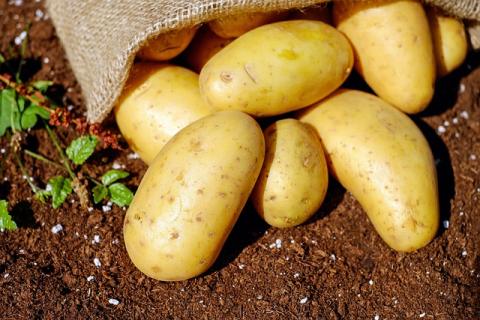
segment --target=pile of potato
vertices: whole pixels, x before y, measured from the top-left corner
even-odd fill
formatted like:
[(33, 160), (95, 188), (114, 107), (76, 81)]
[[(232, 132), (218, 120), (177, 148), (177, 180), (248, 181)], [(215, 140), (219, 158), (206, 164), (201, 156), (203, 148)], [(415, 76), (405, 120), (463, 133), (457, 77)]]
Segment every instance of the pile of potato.
[[(206, 26), (166, 34), (152, 40), (138, 54), (143, 61), (134, 64), (127, 86), (115, 109), (118, 126), (130, 145), (149, 166), (125, 218), (124, 237), (127, 250), (134, 264), (148, 276), (165, 281), (187, 279), (205, 272), (214, 262), (249, 197), (259, 214), (272, 226), (283, 228), (299, 225), (311, 217), (321, 206), (328, 187), (329, 173), (354, 195), (364, 209), (383, 240), (395, 250), (410, 252), (425, 246), (436, 234), (439, 222), (439, 207), (436, 168), (429, 145), (422, 133), (407, 115), (423, 111), (432, 99), (436, 78), (450, 72), (462, 63), (467, 53), (467, 41), (462, 23), (431, 8), (425, 9), (419, 1), (334, 2), (333, 8), (323, 6), (288, 12), (260, 13), (229, 17), (211, 22)], [(339, 88), (351, 73), (353, 67), (360, 74), (378, 96), (359, 91)], [(276, 116), (263, 131), (256, 119)], [(175, 63), (186, 67), (164, 62), (174, 58)]]

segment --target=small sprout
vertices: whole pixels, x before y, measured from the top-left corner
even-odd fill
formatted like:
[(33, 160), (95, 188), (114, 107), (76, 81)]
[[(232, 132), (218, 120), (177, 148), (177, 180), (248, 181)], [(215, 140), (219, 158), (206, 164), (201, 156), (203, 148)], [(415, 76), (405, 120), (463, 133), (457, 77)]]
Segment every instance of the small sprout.
[(12, 231), (17, 229), (17, 225), (16, 224), (12, 219), (8, 211), (8, 205), (7, 201), (3, 200), (0, 200), (0, 232), (2, 232), (5, 230)]
[(82, 136), (72, 141), (72, 142), (66, 150), (66, 153), (68, 157), (74, 164), (78, 165), (82, 165), (93, 153), (99, 141), (97, 137), (90, 135), (85, 135), (87, 136)]
[(129, 173), (124, 171), (120, 170), (113, 169), (105, 173), (101, 178), (102, 185), (97, 185), (93, 190), (94, 201), (97, 205), (100, 202), (105, 199), (110, 199), (107, 211), (104, 205), (103, 212), (110, 211), (112, 202), (121, 207), (128, 206), (133, 199), (133, 192), (127, 187), (122, 183), (117, 182), (118, 180), (123, 179), (129, 176)]
[(103, 185), (96, 185), (92, 190), (94, 200), (95, 204), (97, 204), (99, 203), (103, 200), (108, 197), (108, 188)]
[(68, 196), (72, 193), (73, 189), (72, 188), (71, 181), (69, 178), (65, 178), (61, 176), (57, 176), (50, 179), (48, 183), (51, 185), (52, 189), (50, 195), (52, 198), (52, 205), (54, 209), (58, 208), (64, 203)]
[(127, 188), (124, 184), (120, 183), (114, 183), (108, 187), (109, 192), (111, 201), (121, 207), (129, 205), (133, 199), (133, 194), (131, 190)]

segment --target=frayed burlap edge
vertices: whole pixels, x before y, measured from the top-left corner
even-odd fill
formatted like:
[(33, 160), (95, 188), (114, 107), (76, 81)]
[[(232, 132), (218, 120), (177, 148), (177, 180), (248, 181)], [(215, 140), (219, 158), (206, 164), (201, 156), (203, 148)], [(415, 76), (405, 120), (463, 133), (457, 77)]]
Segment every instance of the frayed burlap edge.
[[(149, 39), (169, 31), (193, 26), (223, 16), (242, 13), (271, 11), (305, 7), (329, 1), (327, 0), (186, 0), (117, 0), (113, 1), (93, 0), (70, 1), (66, 0), (47, 0), (46, 4), (73, 70), (82, 88), (87, 107), (87, 117), (90, 122), (101, 122), (108, 116), (120, 94), (127, 79), (137, 51)], [(435, 4), (447, 12), (460, 18), (480, 20), (480, 3), (476, 0), (455, 1), (445, 0), (424, 0), (430, 4)]]

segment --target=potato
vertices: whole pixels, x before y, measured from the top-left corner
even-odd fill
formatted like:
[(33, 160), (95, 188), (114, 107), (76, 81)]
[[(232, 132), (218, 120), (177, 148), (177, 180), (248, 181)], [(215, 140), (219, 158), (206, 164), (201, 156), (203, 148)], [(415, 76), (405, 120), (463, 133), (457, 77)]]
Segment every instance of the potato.
[(334, 20), (339, 30), (347, 36), (353, 45), (356, 57), (355, 66), (357, 70), (376, 93), (382, 98), (404, 112), (412, 114), (417, 113), (425, 109), (433, 97), (435, 77), (435, 60), (433, 49), (432, 40), (426, 15), (421, 3), (417, 1), (403, 0), (399, 1), (373, 0), (371, 1), (339, 1), (334, 3), (333, 12)]
[(196, 33), (197, 27), (193, 28), (189, 28), (173, 31), (163, 34), (147, 42), (142, 49), (138, 52), (137, 56), (143, 60), (156, 61), (158, 62), (173, 59), (186, 49)]
[(395, 250), (408, 252), (421, 248), (430, 242), (436, 234), (439, 222), (439, 204), (436, 169), (433, 157), (427, 141), (413, 122), (404, 114), (374, 95), (352, 90), (340, 90), (328, 98), (301, 113), (298, 119), (315, 127), (325, 148), (331, 169), (339, 181), (360, 203), (383, 240)]
[(143, 161), (150, 164), (161, 149), (177, 132), (189, 124), (213, 112), (211, 108), (205, 104), (199, 93), (198, 82), (198, 75), (190, 70), (180, 67), (171, 65), (151, 63), (140, 63), (133, 66), (130, 77), (118, 102), (114, 109), (116, 119), (119, 129), (133, 150), (139, 154)]
[(236, 111), (225, 111), (202, 118), (182, 130), (163, 148), (147, 171), (127, 212), (124, 224), (124, 238), (128, 254), (137, 268), (150, 277), (165, 281), (182, 280), (194, 277), (204, 272), (213, 264), (247, 200), (253, 188), (262, 166), (265, 148), (263, 134), (258, 124), (246, 114)]
[(452, 17), (446, 16), (434, 8), (431, 7), (427, 9), (430, 27), (432, 33), (437, 66), (437, 72), (440, 77), (449, 73), (461, 65), (464, 61), (467, 55), (468, 47), (467, 39), (464, 27), (462, 21)]
[(347, 39), (333, 27), (319, 21), (296, 20), (275, 23), (254, 29), (235, 40), (209, 60), (200, 73), (200, 88), (202, 96), (208, 104), (219, 110), (236, 109), (257, 116), (268, 116), (280, 114), (305, 107), (321, 99), (339, 87), (350, 73), (353, 63), (353, 54)]
[(228, 16), (214, 20), (208, 23), (209, 28), (218, 36), (226, 39), (238, 37), (247, 32), (262, 25), (274, 22), (280, 20), (286, 16), (286, 12), (257, 12), (255, 13), (251, 13)]
[(232, 41), (232, 39), (225, 39), (218, 36), (209, 29), (206, 28), (198, 32), (185, 54), (186, 62), (195, 72), (200, 72), (203, 67), (207, 62), (210, 58)]
[(307, 20), (316, 20), (321, 21), (328, 24), (332, 24), (331, 11), (330, 7), (325, 4), (317, 5), (304, 8), (293, 11), (289, 17), (289, 19), (296, 20), (302, 19)]
[(328, 172), (324, 152), (317, 135), (314, 130), (294, 119), (286, 119), (277, 121), (265, 130), (266, 154), (262, 170), (252, 194), (252, 201), (257, 211), (267, 223), (275, 227), (283, 228), (296, 226), (308, 220), (319, 208), (324, 200), (328, 185)]

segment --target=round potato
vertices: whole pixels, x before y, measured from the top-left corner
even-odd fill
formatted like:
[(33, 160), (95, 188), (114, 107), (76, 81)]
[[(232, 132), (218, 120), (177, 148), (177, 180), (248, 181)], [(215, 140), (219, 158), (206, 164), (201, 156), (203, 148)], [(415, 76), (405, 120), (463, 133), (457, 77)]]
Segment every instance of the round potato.
[(196, 33), (197, 28), (185, 28), (187, 29), (178, 30), (162, 34), (155, 38), (148, 41), (146, 45), (138, 52), (137, 56), (144, 60), (155, 61), (157, 62), (166, 61), (174, 58), (186, 49)]
[(198, 75), (190, 70), (180, 67), (171, 65), (150, 63), (140, 63), (133, 66), (130, 77), (118, 102), (114, 109), (117, 124), (122, 134), (133, 150), (139, 154), (143, 161), (150, 164), (161, 149), (178, 131), (193, 122), (213, 112), (211, 108), (205, 104), (200, 95), (198, 84)]
[(288, 19), (297, 20), (303, 19), (306, 20), (316, 20), (321, 21), (328, 24), (332, 24), (331, 10), (329, 6), (324, 3), (324, 4), (312, 6), (306, 8), (298, 9), (292, 12)]
[(236, 38), (249, 31), (260, 26), (280, 20), (286, 16), (287, 12), (257, 12), (253, 13), (234, 15), (214, 20), (208, 23), (209, 28), (218, 36), (227, 39)]
[(467, 55), (468, 49), (467, 39), (464, 27), (462, 21), (452, 17), (446, 16), (436, 9), (431, 7), (427, 11), (428, 16), (433, 39), (434, 46), (437, 65), (437, 72), (440, 77), (446, 75), (461, 65), (464, 61)]
[(262, 166), (265, 150), (263, 134), (255, 120), (243, 113), (236, 111), (225, 111), (208, 116), (197, 121), (180, 131), (161, 151), (144, 176), (126, 215), (124, 222), (124, 238), (128, 254), (138, 269), (150, 277), (165, 281), (182, 280), (194, 277), (204, 272), (213, 264), (247, 200), (253, 188)]
[(209, 29), (206, 28), (199, 31), (193, 40), (191, 44), (185, 53), (186, 62), (194, 71), (199, 72), (212, 56), (222, 49), (232, 41), (232, 39), (228, 39), (222, 38), (218, 36)]
[(328, 98), (302, 112), (299, 117), (301, 121), (310, 124), (317, 130), (327, 154), (332, 171), (342, 185), (353, 194), (365, 210), (378, 233), (389, 246), (398, 251), (414, 251), (428, 244), (436, 234), (439, 222), (439, 204), (436, 169), (433, 157), (427, 141), (411, 119), (395, 108), (374, 95), (352, 90), (340, 90)]
[(399, 1), (377, 0), (370, 1), (338, 1), (334, 3), (333, 12), (334, 20), (337, 28), (347, 36), (353, 45), (356, 57), (355, 66), (357, 70), (376, 93), (385, 100), (406, 113), (417, 113), (425, 109), (433, 97), (436, 76), (435, 71), (435, 60), (431, 35), (427, 18), (422, 5), (419, 1), (404, 0)]
[(275, 227), (283, 228), (296, 226), (308, 220), (319, 208), (324, 200), (328, 185), (328, 172), (324, 152), (316, 133), (307, 126), (294, 119), (286, 119), (275, 122), (265, 130), (266, 154), (262, 170), (252, 194), (253, 203), (257, 211), (267, 223)]
[(320, 100), (340, 86), (350, 73), (353, 63), (353, 54), (347, 39), (334, 28), (320, 21), (296, 20), (274, 23), (260, 27), (249, 32), (235, 40), (209, 60), (200, 73), (200, 90), (203, 97), (208, 104), (219, 110), (236, 109), (257, 116), (272, 116), (302, 108)]

